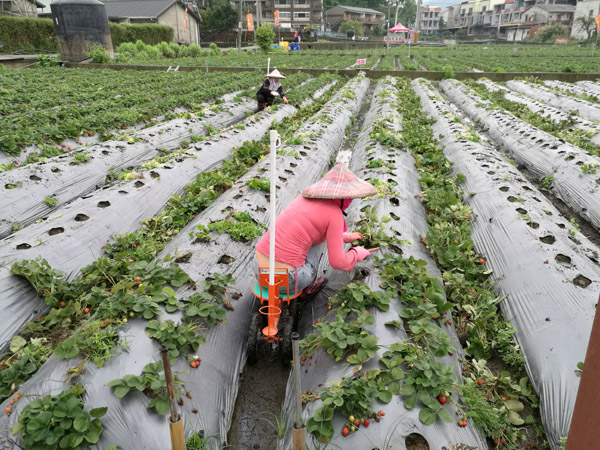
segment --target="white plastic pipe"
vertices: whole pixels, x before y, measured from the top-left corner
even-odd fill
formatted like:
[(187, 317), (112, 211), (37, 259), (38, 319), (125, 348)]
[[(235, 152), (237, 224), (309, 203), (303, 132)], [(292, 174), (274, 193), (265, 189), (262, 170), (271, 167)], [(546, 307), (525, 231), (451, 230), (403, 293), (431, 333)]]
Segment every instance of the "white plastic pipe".
[(270, 56), (268, 59), (267, 75), (269, 74), (270, 70)]
[(278, 131), (272, 130), (270, 132), (270, 163), (271, 167), (270, 180), (270, 214), (271, 218), (270, 223), (270, 238), (269, 261), (269, 284), (274, 285), (275, 259), (275, 233), (276, 211), (276, 162), (277, 146), (279, 139)]

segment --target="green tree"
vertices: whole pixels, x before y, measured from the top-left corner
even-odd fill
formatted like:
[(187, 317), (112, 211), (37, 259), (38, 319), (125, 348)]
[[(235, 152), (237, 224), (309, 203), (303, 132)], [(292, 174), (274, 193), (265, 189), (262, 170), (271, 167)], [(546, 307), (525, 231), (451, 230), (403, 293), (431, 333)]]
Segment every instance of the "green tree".
[(568, 38), (568, 28), (560, 23), (553, 23), (541, 28), (540, 28), (534, 36), (533, 40), (541, 42), (551, 42), (558, 38)]
[[(396, 0), (391, 3), (392, 7), (390, 13), (390, 25), (395, 26), (397, 22), (401, 22), (404, 26), (409, 27), (410, 24), (416, 23), (416, 4), (415, 0)], [(398, 19), (396, 23), (392, 23), (395, 17), (395, 8), (398, 8)]]
[(209, 4), (209, 8), (201, 12), (202, 21), (200, 24), (200, 29), (206, 31), (227, 31), (236, 27), (237, 21), (237, 12), (228, 0), (210, 0)]
[(384, 36), (386, 33), (386, 31), (381, 25), (377, 24), (373, 26), (371, 30), (371, 34), (375, 36)]
[(439, 22), (439, 30), (441, 30), (445, 29), (446, 24), (445, 23), (443, 17), (440, 17)]
[(265, 23), (265, 24), (255, 30), (254, 36), (256, 45), (260, 47), (266, 52), (274, 42), (275, 34), (271, 27), (269, 23)]
[(363, 35), (363, 25), (361, 22), (355, 21), (346, 21), (341, 24), (339, 28), (339, 32), (344, 33), (349, 30), (354, 30), (355, 35), (359, 36)]
[(576, 28), (586, 33), (587, 35), (587, 40), (591, 40), (593, 34), (596, 29), (595, 16), (580, 16), (575, 19), (574, 24)]

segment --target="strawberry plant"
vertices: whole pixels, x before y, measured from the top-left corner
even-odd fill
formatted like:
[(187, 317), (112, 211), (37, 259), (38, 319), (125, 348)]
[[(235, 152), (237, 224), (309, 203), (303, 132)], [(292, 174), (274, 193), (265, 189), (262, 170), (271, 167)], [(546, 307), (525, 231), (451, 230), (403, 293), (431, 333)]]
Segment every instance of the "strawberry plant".
[(19, 421), (13, 426), (13, 434), (22, 436), (25, 447), (29, 449), (76, 449), (89, 448), (91, 444), (96, 444), (99, 440), (103, 427), (99, 418), (105, 415), (107, 411), (106, 407), (92, 409), (89, 413), (83, 410), (84, 403), (82, 396), (85, 391), (81, 386), (75, 386), (62, 392), (56, 396), (49, 395), (35, 400), (25, 407), (19, 417)]
[(260, 190), (267, 192), (271, 191), (270, 190), (270, 181), (267, 179), (253, 179), (246, 182), (246, 185), (253, 189)]
[(146, 330), (148, 335), (160, 342), (162, 346), (168, 349), (170, 358), (174, 359), (183, 351), (189, 347), (191, 350), (196, 351), (200, 344), (204, 344), (206, 340), (205, 336), (196, 334), (197, 327), (192, 324), (177, 324), (170, 320), (164, 321), (151, 320), (146, 326)]
[(264, 224), (258, 223), (258, 225), (246, 211), (239, 213), (233, 213), (232, 216), (220, 221), (212, 222), (206, 226), (202, 225), (196, 226), (199, 232), (194, 236), (198, 239), (206, 239), (209, 231), (221, 233), (227, 233), (236, 241), (248, 242), (262, 235), (265, 228)]
[(334, 383), (330, 386), (322, 389), (320, 396), (323, 406), (317, 409), (312, 417), (307, 423), (307, 431), (312, 434), (321, 442), (326, 442), (330, 440), (334, 432), (332, 421), (334, 411), (339, 410), (343, 416), (355, 416), (361, 418), (369, 418), (372, 414), (371, 403), (378, 397), (378, 391), (375, 386), (370, 385), (369, 381), (366, 377), (354, 378), (343, 378), (340, 382)]
[(347, 310), (359, 312), (363, 311), (367, 308), (372, 306), (376, 307), (382, 311), (388, 311), (392, 295), (387, 291), (371, 291), (367, 285), (355, 283), (351, 283), (344, 286), (334, 297), (330, 298), (329, 302), (331, 306), (340, 306), (341, 310), (340, 315), (347, 315)]
[(362, 234), (362, 239), (359, 241), (362, 246), (366, 248), (385, 247), (391, 242), (391, 238), (384, 233), (384, 224), (388, 223), (391, 219), (389, 215), (383, 215), (380, 219), (377, 213), (377, 206), (367, 206), (361, 215), (358, 231)]
[(82, 354), (91, 359), (97, 367), (103, 367), (105, 362), (110, 360), (116, 348), (121, 347), (125, 347), (125, 344), (120, 342), (117, 331), (114, 327), (110, 325), (110, 320), (97, 320), (83, 326), (76, 334), (57, 345), (55, 349), (55, 356), (59, 359), (72, 359)]
[(347, 361), (352, 364), (362, 364), (374, 356), (377, 352), (377, 337), (369, 334), (363, 327), (374, 324), (374, 319), (372, 315), (366, 312), (359, 315), (356, 319), (349, 322), (345, 322), (344, 317), (339, 315), (333, 323), (325, 322), (316, 324), (315, 328), (319, 331), (319, 335), (311, 334), (301, 341), (301, 347), (304, 354), (309, 355), (313, 353), (321, 346), (325, 348), (328, 354), (338, 361), (350, 352), (356, 352), (347, 357)]
[[(137, 376), (133, 375), (127, 375), (120, 379), (113, 380), (107, 383), (107, 387), (113, 387), (113, 394), (118, 398), (124, 398), (131, 390), (142, 392), (151, 399), (147, 407), (151, 409), (154, 408), (159, 415), (169, 415), (170, 407), (162, 360), (157, 362), (147, 364), (144, 368), (141, 375)], [(181, 388), (185, 383), (177, 379), (177, 375), (189, 372), (185, 371), (183, 372), (173, 373), (174, 396), (174, 400), (177, 401), (182, 397), (183, 392)]]

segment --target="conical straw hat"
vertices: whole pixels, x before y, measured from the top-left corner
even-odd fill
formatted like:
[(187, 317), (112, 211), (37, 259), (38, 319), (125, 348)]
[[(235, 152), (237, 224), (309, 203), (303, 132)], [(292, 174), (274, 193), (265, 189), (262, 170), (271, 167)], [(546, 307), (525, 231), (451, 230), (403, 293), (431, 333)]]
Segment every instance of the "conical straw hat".
[(343, 199), (361, 198), (377, 194), (376, 188), (368, 182), (360, 179), (340, 162), (339, 162), (320, 180), (314, 184), (306, 188), (302, 193), (303, 197), (310, 198)]
[(281, 74), (277, 69), (274, 69), (271, 73), (265, 76), (266, 77), (282, 79), (283, 79), (287, 78)]

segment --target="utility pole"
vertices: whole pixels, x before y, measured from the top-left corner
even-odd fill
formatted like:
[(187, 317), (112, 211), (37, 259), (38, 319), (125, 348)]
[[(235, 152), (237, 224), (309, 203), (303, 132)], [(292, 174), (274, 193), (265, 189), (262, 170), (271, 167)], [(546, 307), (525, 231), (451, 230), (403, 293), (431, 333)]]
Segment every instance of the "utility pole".
[(421, 15), (421, 0), (417, 0), (417, 9), (416, 14), (415, 29), (415, 33), (418, 33), (420, 29)]
[(242, 27), (242, 20), (243, 9), (242, 11), (243, 0), (239, 0), (239, 13), (238, 32), (238, 36), (237, 43), (238, 55), (241, 50)]

